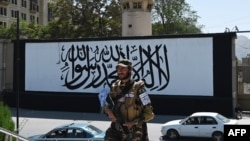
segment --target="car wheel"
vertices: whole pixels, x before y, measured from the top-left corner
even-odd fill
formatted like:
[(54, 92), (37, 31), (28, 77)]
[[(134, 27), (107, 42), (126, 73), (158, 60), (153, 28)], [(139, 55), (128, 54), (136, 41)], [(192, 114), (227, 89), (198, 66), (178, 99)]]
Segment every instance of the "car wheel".
[(167, 138), (170, 139), (177, 139), (179, 136), (178, 132), (176, 130), (172, 129), (170, 130), (168, 130), (167, 133)]
[(214, 132), (212, 136), (212, 140), (215, 141), (222, 141), (225, 139), (223, 138), (224, 136), (222, 132)]

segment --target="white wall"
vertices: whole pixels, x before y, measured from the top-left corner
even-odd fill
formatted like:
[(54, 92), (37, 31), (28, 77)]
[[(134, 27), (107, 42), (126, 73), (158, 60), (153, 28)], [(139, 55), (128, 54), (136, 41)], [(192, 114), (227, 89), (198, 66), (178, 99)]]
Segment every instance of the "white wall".
[(205, 37), (201, 38), (179, 38), (157, 39), (114, 40), (96, 41), (61, 42), (33, 43), (26, 43), (25, 74), (25, 91), (69, 92), (98, 93), (103, 89), (105, 83), (110, 84), (116, 75), (115, 67), (119, 58), (124, 55), (132, 61), (134, 69), (133, 75), (135, 79), (141, 79), (145, 78), (147, 90), (149, 94), (164, 95), (184, 95), (207, 96), (213, 96), (213, 46), (212, 37)]

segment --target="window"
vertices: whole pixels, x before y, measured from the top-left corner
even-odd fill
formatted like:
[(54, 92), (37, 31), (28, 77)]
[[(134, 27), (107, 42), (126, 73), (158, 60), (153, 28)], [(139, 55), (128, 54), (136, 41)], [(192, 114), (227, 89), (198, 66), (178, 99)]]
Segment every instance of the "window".
[(35, 16), (34, 15), (30, 15), (30, 20), (31, 22), (35, 22)]
[(147, 7), (147, 8), (150, 12), (152, 9), (152, 4), (148, 4)]
[(201, 124), (217, 124), (217, 122), (213, 119), (215, 118), (209, 117), (201, 117)]
[(138, 2), (138, 9), (141, 9), (142, 7), (142, 3), (140, 2)]
[(53, 12), (53, 10), (50, 3), (48, 3), (48, 21), (50, 21), (54, 19)]
[(133, 8), (136, 9), (141, 9), (142, 7), (142, 3), (140, 2), (133, 2)]
[(17, 18), (18, 14), (17, 11), (13, 10), (11, 10), (11, 17), (16, 18)]
[(21, 5), (21, 6), (26, 8), (27, 6), (27, 1), (26, 0), (22, 0)]
[(17, 4), (17, 0), (12, 0), (12, 4), (18, 5)]
[(27, 20), (26, 14), (25, 13), (21, 13), (21, 17), (23, 20)]
[(32, 1), (30, 4), (30, 10), (33, 11), (39, 11), (39, 7), (37, 2)]
[(47, 135), (46, 134), (46, 138), (61, 138), (65, 137), (65, 136), (67, 132), (65, 128), (60, 128), (62, 129), (57, 129), (51, 132)]
[(87, 137), (85, 132), (83, 130), (79, 129), (74, 129), (68, 128), (67, 131), (66, 138), (86, 138)]
[(0, 7), (0, 15), (7, 16), (7, 9), (3, 7)]
[(188, 119), (187, 120), (185, 124), (189, 125), (192, 124), (192, 125), (195, 124), (199, 124), (199, 117), (191, 117)]
[(2, 26), (6, 27), (7, 26), (6, 22), (4, 22), (0, 21), (0, 26)]
[(125, 3), (123, 6), (123, 9), (129, 9), (130, 8), (129, 3)]

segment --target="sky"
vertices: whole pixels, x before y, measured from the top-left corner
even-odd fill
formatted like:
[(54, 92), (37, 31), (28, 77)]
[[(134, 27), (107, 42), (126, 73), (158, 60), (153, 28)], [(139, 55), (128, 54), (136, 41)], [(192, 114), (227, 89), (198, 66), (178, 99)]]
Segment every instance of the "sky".
[(186, 0), (186, 4), (187, 2), (189, 4), (192, 11), (196, 11), (198, 16), (199, 16), (198, 20), (198, 24), (200, 25), (204, 25), (204, 28), (202, 28), (203, 33), (219, 33), (224, 32), (227, 27), (230, 31), (235, 31), (236, 27), (237, 27), (239, 31), (247, 31), (249, 32), (241, 33), (237, 33), (237, 36), (242, 35), (247, 36), (250, 40), (250, 0)]

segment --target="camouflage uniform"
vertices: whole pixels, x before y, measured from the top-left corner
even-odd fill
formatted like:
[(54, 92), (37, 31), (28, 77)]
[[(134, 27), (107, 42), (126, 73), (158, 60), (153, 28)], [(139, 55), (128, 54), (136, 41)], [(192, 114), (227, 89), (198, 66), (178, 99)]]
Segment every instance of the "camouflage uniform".
[[(148, 141), (147, 122), (152, 119), (153, 119), (154, 115), (152, 105), (151, 107), (151, 102), (147, 93), (146, 92), (143, 81), (134, 82), (133, 86), (130, 89), (125, 95), (121, 96), (119, 96), (121, 93), (123, 88), (131, 82), (129, 82), (126, 84), (122, 84), (120, 80), (117, 80), (112, 86), (111, 90), (109, 94), (113, 100), (116, 105), (119, 109), (123, 119), (126, 122), (132, 122), (137, 123), (130, 128), (130, 133), (131, 134), (127, 135), (125, 133), (117, 122), (112, 122), (110, 127), (107, 129), (105, 137), (105, 141)], [(106, 108), (110, 108), (107, 104)]]

